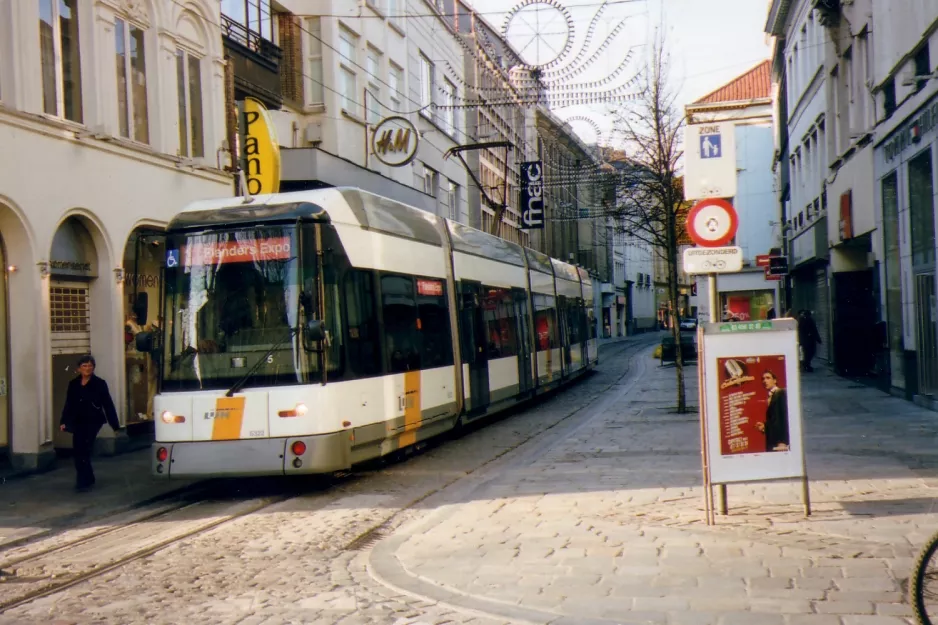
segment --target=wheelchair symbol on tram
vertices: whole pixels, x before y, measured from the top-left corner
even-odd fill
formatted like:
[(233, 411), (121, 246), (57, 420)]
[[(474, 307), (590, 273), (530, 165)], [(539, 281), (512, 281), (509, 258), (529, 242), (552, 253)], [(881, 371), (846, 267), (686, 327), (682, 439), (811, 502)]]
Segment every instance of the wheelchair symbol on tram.
[(166, 268), (174, 268), (178, 266), (179, 262), (179, 250), (168, 250), (166, 258)]

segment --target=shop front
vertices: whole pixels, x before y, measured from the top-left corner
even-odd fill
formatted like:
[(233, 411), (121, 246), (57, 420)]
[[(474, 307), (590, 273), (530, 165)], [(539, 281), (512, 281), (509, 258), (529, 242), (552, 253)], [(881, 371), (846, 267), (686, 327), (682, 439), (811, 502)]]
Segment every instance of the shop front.
[[(791, 306), (794, 315), (798, 315), (803, 311), (810, 311), (815, 321), (821, 341), (817, 348), (814, 364), (829, 362), (831, 341), (830, 314), (829, 257), (827, 216), (822, 216), (815, 219), (812, 225), (794, 235), (791, 240), (790, 262)], [(826, 212), (826, 198), (823, 202)]]
[(879, 296), (886, 318), (885, 341), (888, 347), (889, 379), (893, 392), (909, 399), (920, 398), (921, 403), (932, 405), (938, 392), (938, 321), (935, 311), (936, 289), (935, 186), (934, 176), (935, 162), (934, 144), (938, 138), (938, 96), (932, 96), (894, 126), (874, 148), (874, 169), (877, 186), (874, 196), (877, 202), (878, 235), (872, 244), (883, 251), (879, 274), (882, 285)]

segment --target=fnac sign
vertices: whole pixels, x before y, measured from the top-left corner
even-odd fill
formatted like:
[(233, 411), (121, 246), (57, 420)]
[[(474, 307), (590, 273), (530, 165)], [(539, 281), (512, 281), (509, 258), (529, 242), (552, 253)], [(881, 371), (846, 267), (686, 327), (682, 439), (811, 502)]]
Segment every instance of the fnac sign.
[(247, 191), (252, 195), (278, 193), (280, 184), (281, 168), (279, 145), (274, 127), (268, 111), (262, 103), (254, 98), (246, 97), (243, 104), (243, 111), (241, 116), (242, 144), (241, 156), (243, 169), (247, 180)]

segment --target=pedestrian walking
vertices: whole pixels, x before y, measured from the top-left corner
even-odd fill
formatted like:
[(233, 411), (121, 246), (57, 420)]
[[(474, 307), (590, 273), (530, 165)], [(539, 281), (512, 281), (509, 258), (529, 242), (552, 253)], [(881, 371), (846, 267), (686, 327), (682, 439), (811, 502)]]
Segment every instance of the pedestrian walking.
[(810, 310), (802, 310), (800, 318), (798, 321), (798, 333), (799, 341), (804, 353), (802, 367), (805, 372), (814, 372), (811, 362), (817, 351), (817, 345), (821, 343), (819, 331)]
[(73, 434), (73, 452), (76, 471), (76, 489), (82, 491), (90, 489), (96, 483), (91, 464), (91, 457), (96, 436), (106, 421), (117, 433), (120, 429), (120, 425), (115, 407), (106, 382), (94, 374), (96, 365), (94, 358), (89, 354), (81, 357), (77, 364), (78, 374), (69, 384), (60, 424), (60, 430)]

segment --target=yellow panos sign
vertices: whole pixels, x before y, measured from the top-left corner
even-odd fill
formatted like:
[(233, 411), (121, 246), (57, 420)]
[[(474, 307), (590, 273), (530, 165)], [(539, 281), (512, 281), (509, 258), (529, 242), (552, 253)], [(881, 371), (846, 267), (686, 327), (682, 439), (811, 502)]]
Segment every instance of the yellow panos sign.
[(266, 108), (261, 102), (247, 96), (244, 101), (241, 125), (243, 136), (242, 160), (247, 182), (247, 191), (252, 195), (278, 193), (280, 184), (281, 168), (279, 145), (274, 125)]

